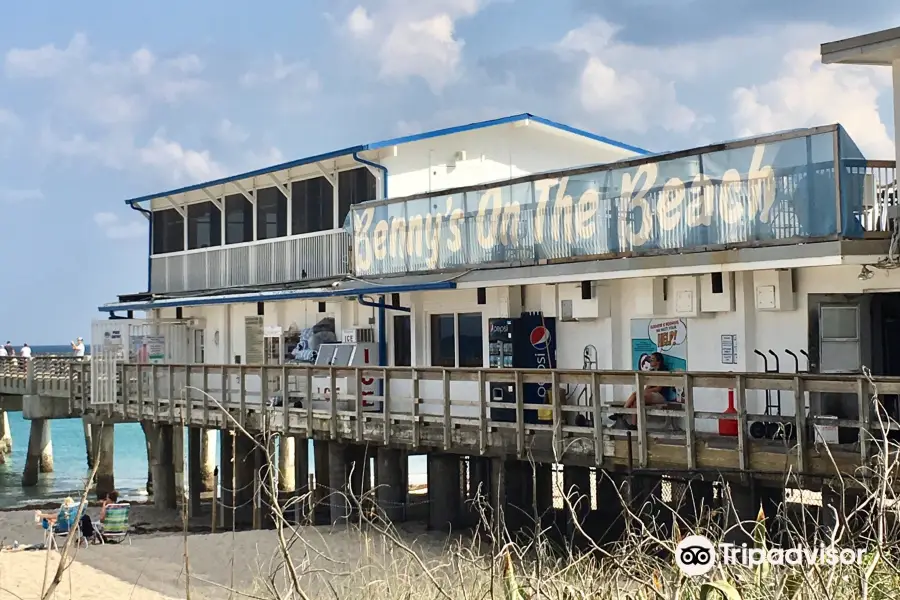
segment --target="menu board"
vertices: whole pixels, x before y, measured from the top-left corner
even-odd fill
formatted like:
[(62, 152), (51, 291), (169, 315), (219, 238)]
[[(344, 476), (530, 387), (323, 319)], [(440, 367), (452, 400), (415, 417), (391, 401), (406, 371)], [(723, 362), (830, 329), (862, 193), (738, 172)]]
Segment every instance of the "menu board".
[(245, 343), (246, 357), (245, 364), (254, 365), (260, 365), (265, 364), (265, 344), (263, 316), (247, 316), (245, 319)]

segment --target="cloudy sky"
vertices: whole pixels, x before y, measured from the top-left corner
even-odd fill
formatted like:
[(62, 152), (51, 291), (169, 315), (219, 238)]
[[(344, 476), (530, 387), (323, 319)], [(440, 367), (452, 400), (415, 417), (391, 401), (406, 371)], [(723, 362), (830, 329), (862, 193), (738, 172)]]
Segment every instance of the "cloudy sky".
[(900, 7), (895, 0), (493, 0), (365, 0), (130, 2), (99, 0), (71, 1), (17, 3), (0, 22), (0, 276), (5, 294), (0, 306), (0, 337), (33, 344), (66, 342), (78, 334), (86, 336), (97, 305), (146, 288), (146, 223), (122, 199), (358, 143), (521, 112), (530, 112), (654, 150), (678, 149), (741, 136), (808, 125), (842, 122), (869, 158), (893, 158), (893, 124), (889, 69), (820, 66), (818, 44), (900, 24)]

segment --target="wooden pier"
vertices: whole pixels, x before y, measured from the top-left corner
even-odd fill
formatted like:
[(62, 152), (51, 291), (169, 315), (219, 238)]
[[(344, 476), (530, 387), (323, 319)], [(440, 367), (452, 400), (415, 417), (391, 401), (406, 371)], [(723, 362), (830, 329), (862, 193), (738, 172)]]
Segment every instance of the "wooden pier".
[[(878, 395), (900, 394), (900, 379), (817, 374), (709, 373), (649, 373), (628, 371), (486, 369), (424, 367), (344, 368), (207, 364), (119, 364), (99, 383), (114, 391), (111, 403), (91, 403), (91, 386), (98, 385), (89, 360), (31, 358), (25, 369), (4, 369), (0, 377), (0, 395), (27, 394), (23, 403), (48, 401), (66, 407), (57, 417), (88, 417), (94, 422), (141, 421), (154, 432), (151, 444), (172, 445), (183, 425), (191, 431), (234, 430), (239, 426), (256, 435), (303, 441), (294, 467), (299, 488), (308, 480), (306, 439), (316, 442), (316, 480), (344, 490), (351, 478), (345, 463), (361, 447), (377, 458), (376, 480), (398, 485), (400, 455), (427, 454), (433, 487), (456, 481), (452, 490), (434, 489), (438, 497), (459, 497), (461, 462), (472, 479), (476, 463), (507, 470), (488, 484), (493, 495), (509, 473), (507, 464), (530, 465), (535, 468), (559, 464), (583, 487), (588, 472), (641, 474), (644, 477), (676, 476), (703, 482), (726, 480), (738, 486), (757, 486), (781, 491), (790, 476), (799, 488), (824, 491), (840, 479), (849, 487), (874, 473), (875, 444), (898, 426), (875, 419)], [(639, 393), (637, 407), (626, 410), (607, 401), (648, 385), (675, 386), (684, 402), (647, 407)], [(862, 418), (857, 421), (810, 414), (815, 394), (843, 394), (853, 399)], [(754, 414), (747, 410), (748, 398), (768, 390), (783, 392), (794, 412), (786, 416)], [(736, 414), (696, 410), (694, 398), (715, 389), (723, 397), (733, 390)], [(549, 384), (561, 401), (530, 405), (524, 401), (524, 383)], [(174, 466), (180, 458), (169, 449), (153, 468), (164, 469), (154, 476), (155, 487), (176, 481)], [(238, 436), (226, 436), (221, 449), (224, 464), (236, 465), (232, 457), (253, 452)], [(825, 443), (816, 436), (816, 426), (840, 427), (852, 433), (853, 443)], [(752, 421), (781, 424), (782, 439), (755, 439), (749, 433)], [(491, 385), (516, 386), (515, 403), (490, 400)], [(632, 431), (608, 423), (609, 415), (634, 414), (636, 429)], [(737, 420), (737, 436), (718, 435), (719, 420)], [(235, 486), (256, 475), (234, 471), (223, 473)], [(361, 389), (386, 391), (356, 395), (339, 391), (335, 398), (329, 390)], [(333, 521), (348, 513), (347, 508), (331, 509)], [(166, 493), (163, 505), (173, 506), (175, 493)], [(758, 494), (743, 512), (757, 509)], [(319, 450), (327, 454), (319, 473)], [(445, 506), (438, 513), (458, 511)]]

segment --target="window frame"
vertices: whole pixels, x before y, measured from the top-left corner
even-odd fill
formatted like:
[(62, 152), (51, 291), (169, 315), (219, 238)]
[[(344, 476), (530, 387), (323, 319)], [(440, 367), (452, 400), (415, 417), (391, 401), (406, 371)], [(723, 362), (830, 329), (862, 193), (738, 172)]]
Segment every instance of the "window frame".
[[(210, 201), (189, 204), (186, 206), (188, 237), (188, 250), (211, 248), (222, 246), (221, 215), (221, 211), (217, 206)], [(199, 244), (200, 225), (208, 225), (202, 221), (208, 217), (209, 237), (209, 244), (204, 246)], [(199, 215), (190, 213), (198, 211), (202, 207), (205, 212)], [(214, 241), (218, 238), (217, 242)]]
[[(151, 221), (152, 225), (152, 255), (155, 256), (185, 251), (185, 236), (187, 224), (185, 217), (174, 208), (152, 211)], [(166, 235), (180, 229), (179, 235)], [(179, 220), (181, 225), (177, 227)]]
[[(861, 330), (862, 323), (860, 306), (857, 304), (841, 304), (828, 303), (819, 305), (819, 358), (820, 372), (825, 373), (850, 373), (859, 371), (862, 363)], [(855, 337), (831, 337), (825, 335), (825, 315), (826, 311), (835, 309), (842, 310), (853, 310), (856, 317), (856, 333)], [(856, 367), (850, 370), (842, 369), (837, 370), (833, 369), (821, 369), (822, 365), (826, 362), (824, 356), (825, 346), (829, 344), (851, 344), (855, 346), (856, 352)]]
[[(447, 368), (483, 368), (485, 365), (485, 353), (484, 346), (485, 340), (484, 315), (483, 311), (471, 310), (470, 311), (454, 312), (426, 312), (427, 329), (426, 342), (428, 350), (428, 363), (430, 367)], [(460, 337), (459, 333), (460, 315), (466, 316), (479, 315), (481, 322), (480, 334), (481, 342), (481, 353), (482, 361), (480, 365), (474, 366), (460, 367)], [(446, 317), (453, 316), (453, 327), (452, 327), (454, 351), (453, 360), (453, 365), (449, 365), (435, 364), (434, 357), (434, 348), (433, 344), (434, 336), (434, 317)]]
[[(392, 366), (399, 367), (408, 367), (412, 366), (412, 321), (410, 313), (409, 314), (394, 315), (391, 325), (392, 327), (391, 335), (392, 347)], [(401, 357), (397, 354), (405, 348), (408, 359)], [(404, 328), (408, 334), (405, 339), (401, 339), (399, 335)], [(404, 322), (407, 324), (403, 327), (398, 327), (398, 322)]]

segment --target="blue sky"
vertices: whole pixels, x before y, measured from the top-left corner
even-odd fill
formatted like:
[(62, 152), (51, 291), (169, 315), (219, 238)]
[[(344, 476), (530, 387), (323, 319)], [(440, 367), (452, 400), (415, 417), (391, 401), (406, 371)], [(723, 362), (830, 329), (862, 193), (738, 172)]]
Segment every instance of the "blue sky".
[(146, 288), (146, 223), (121, 203), (123, 199), (352, 144), (520, 112), (531, 112), (654, 150), (678, 149), (745, 135), (815, 124), (842, 122), (870, 158), (893, 158), (893, 127), (889, 69), (824, 67), (818, 63), (818, 44), (900, 24), (900, 9), (895, 1), (747, 0), (362, 0), (141, 2), (86, 1), (21, 3), (7, 7), (0, 25), (0, 222), (0, 281), (5, 282), (5, 301), (0, 303), (0, 338), (35, 344), (64, 342), (79, 334), (86, 336), (97, 305)]

